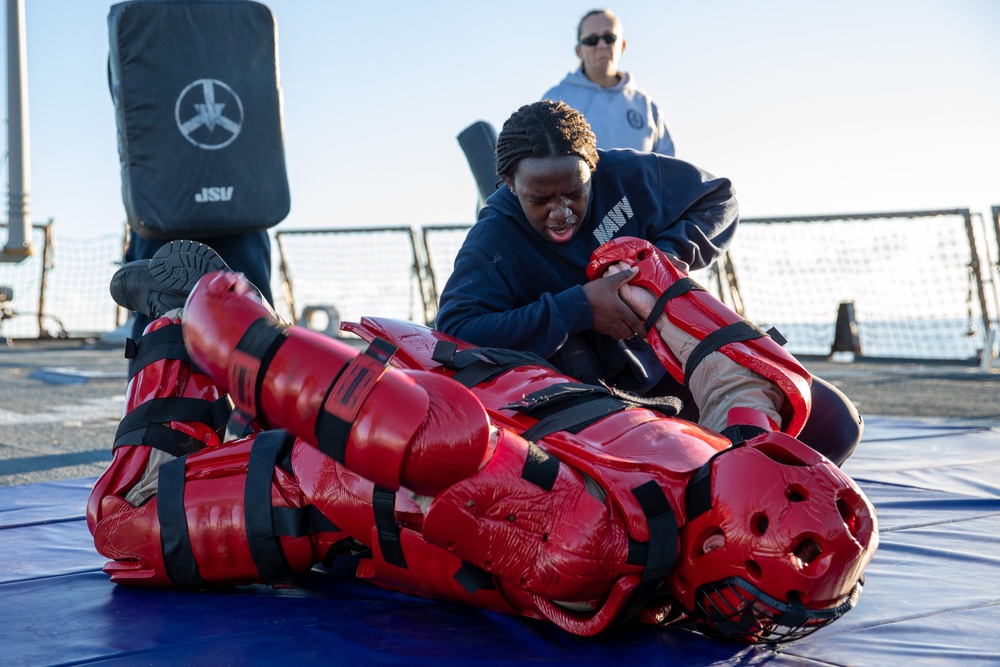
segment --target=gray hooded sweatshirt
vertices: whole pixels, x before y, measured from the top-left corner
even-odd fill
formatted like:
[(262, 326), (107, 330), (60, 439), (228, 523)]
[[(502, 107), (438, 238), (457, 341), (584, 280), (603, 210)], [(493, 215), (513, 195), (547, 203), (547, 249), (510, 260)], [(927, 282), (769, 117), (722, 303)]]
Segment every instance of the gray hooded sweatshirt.
[(675, 155), (674, 146), (659, 108), (636, 84), (629, 73), (621, 72), (621, 81), (613, 87), (603, 88), (586, 77), (580, 67), (574, 72), (569, 73), (560, 83), (545, 93), (543, 99), (555, 101), (561, 100), (582, 113), (596, 135), (598, 148), (606, 150), (616, 148), (629, 148), (671, 156)]

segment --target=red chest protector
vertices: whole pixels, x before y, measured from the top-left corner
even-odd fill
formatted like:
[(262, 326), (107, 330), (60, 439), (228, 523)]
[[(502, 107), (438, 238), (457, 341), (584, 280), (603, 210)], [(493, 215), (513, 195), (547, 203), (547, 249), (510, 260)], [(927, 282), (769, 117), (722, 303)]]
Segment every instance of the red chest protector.
[[(614, 582), (606, 601), (591, 614), (573, 613), (543, 597), (529, 594), (531, 605), (555, 623), (579, 634), (594, 634), (622, 615), (626, 607), (637, 602), (656, 587), (675, 562), (677, 543), (677, 526), (684, 523), (684, 493), (688, 481), (711, 456), (732, 444), (724, 437), (689, 422), (667, 418), (650, 408), (637, 406), (603, 388), (578, 384), (533, 355), (501, 350), (477, 348), (441, 333), (409, 322), (365, 317), (360, 324), (348, 323), (343, 328), (369, 341), (380, 338), (399, 347), (390, 364), (399, 369), (420, 369), (448, 376), (466, 385), (486, 409), (492, 425), (518, 433), (529, 442), (522, 469), (495, 473), (490, 468), (502, 466), (506, 447), (517, 449), (517, 444), (502, 440), (493, 459), (478, 475), (454, 485), (436, 497), (425, 518), (422, 531), (428, 540), (453, 544), (468, 536), (459, 548), (469, 559), (469, 551), (484, 550), (481, 560), (503, 550), (490, 543), (489, 535), (505, 534), (491, 525), (489, 515), (467, 509), (484, 501), (482, 496), (517, 495), (525, 479), (541, 488), (558, 489), (561, 463), (586, 478), (585, 486), (597, 490), (599, 500), (612, 508), (612, 522), (623, 522), (622, 561), (615, 563), (613, 556), (593, 568), (610, 568), (605, 575)], [(604, 547), (613, 552), (615, 537), (606, 535)], [(530, 576), (539, 577), (538, 564), (546, 560), (540, 555)], [(593, 533), (601, 529), (593, 525), (582, 532)], [(530, 538), (518, 550), (531, 549)], [(513, 509), (503, 519), (520, 516)], [(588, 556), (578, 553), (574, 556), (583, 562)]]

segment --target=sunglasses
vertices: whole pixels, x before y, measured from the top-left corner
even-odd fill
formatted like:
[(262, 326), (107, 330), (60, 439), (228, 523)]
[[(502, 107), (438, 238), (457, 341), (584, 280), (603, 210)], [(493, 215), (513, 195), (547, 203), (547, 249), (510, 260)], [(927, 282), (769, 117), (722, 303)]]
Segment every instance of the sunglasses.
[(602, 35), (592, 34), (579, 40), (580, 44), (586, 46), (591, 47), (595, 46), (603, 39), (607, 45), (613, 45), (617, 40), (619, 36), (611, 32), (607, 32)]

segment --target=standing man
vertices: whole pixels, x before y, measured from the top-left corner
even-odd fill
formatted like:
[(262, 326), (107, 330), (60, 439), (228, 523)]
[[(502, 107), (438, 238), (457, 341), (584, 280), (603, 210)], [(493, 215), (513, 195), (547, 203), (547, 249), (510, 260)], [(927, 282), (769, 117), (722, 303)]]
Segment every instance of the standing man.
[(647, 94), (637, 86), (633, 77), (627, 72), (618, 69), (619, 60), (626, 46), (621, 22), (610, 10), (602, 9), (592, 11), (583, 16), (578, 26), (576, 52), (581, 62), (580, 68), (570, 73), (557, 85), (544, 94), (543, 99), (565, 102), (582, 113), (596, 135), (598, 148), (605, 150), (615, 148), (629, 148), (671, 156), (675, 155), (674, 146), (659, 108)]

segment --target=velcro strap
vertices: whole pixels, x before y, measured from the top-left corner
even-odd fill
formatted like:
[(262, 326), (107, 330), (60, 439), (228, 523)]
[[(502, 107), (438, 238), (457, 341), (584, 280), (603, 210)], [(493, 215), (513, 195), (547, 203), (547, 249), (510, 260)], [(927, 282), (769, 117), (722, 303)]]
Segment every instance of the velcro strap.
[(145, 334), (137, 341), (130, 339), (126, 341), (125, 356), (129, 361), (128, 380), (132, 379), (144, 368), (155, 361), (167, 359), (183, 361), (190, 364), (190, 359), (184, 344), (180, 323), (168, 325), (154, 331)]
[(379, 547), (384, 560), (388, 563), (401, 568), (408, 568), (401, 546), (400, 530), (395, 518), (395, 491), (375, 485), (372, 500)]
[(217, 431), (220, 427), (226, 425), (224, 420), (219, 424), (218, 420), (224, 416), (226, 400), (221, 399), (211, 403), (203, 398), (174, 398), (150, 399), (123, 417), (116, 432), (114, 447), (133, 445), (157, 446), (155, 440), (146, 441), (147, 428), (152, 424), (164, 424), (174, 421), (203, 424)]
[(640, 542), (636, 541), (630, 536), (628, 536), (628, 548), (626, 562), (631, 565), (637, 565), (644, 566), (648, 560), (649, 546), (648, 542)]
[(777, 328), (773, 326), (766, 331), (767, 335), (779, 345), (783, 347), (787, 344), (787, 340), (781, 333)]
[(623, 619), (630, 617), (643, 607), (672, 569), (677, 557), (678, 527), (676, 517), (663, 490), (654, 479), (630, 490), (643, 511), (649, 530), (649, 540), (646, 544), (634, 542), (630, 539), (628, 558), (629, 564), (644, 564), (645, 567), (641, 581), (634, 590), (622, 615)]
[(234, 410), (231, 414), (226, 426), (224, 441), (226, 442), (245, 437), (252, 432), (252, 426), (253, 416), (239, 410)]
[(300, 508), (280, 507), (272, 507), (272, 523), (275, 536), (301, 537), (323, 532), (336, 532), (341, 530), (315, 506), (310, 504)]
[(267, 369), (274, 356), (287, 338), (288, 326), (277, 322), (267, 316), (262, 316), (247, 328), (230, 357), (228, 376), (230, 392), (237, 407), (254, 418), (259, 416), (260, 395)]
[(157, 517), (160, 529), (161, 546), (166, 574), (174, 586), (182, 588), (203, 588), (206, 582), (201, 578), (194, 556), (186, 516), (184, 497), (186, 455), (162, 465), (158, 472)]
[(453, 577), (470, 595), (474, 595), (480, 590), (495, 590), (496, 588), (492, 575), (464, 561), (463, 564)]
[(293, 445), (294, 437), (286, 431), (275, 430), (258, 433), (253, 443), (249, 459), (244, 492), (244, 510), (248, 547), (258, 572), (264, 583), (273, 586), (289, 586), (292, 582), (292, 576), (273, 524), (272, 495), (272, 481), (277, 463)]
[(649, 538), (646, 568), (642, 578), (644, 582), (662, 579), (669, 573), (677, 557), (677, 545), (678, 529), (676, 517), (662, 489), (653, 479), (631, 490), (643, 511), (649, 527)]
[(684, 384), (688, 387), (692, 373), (707, 355), (730, 343), (745, 341), (764, 337), (768, 335), (754, 325), (746, 321), (740, 321), (714, 331), (705, 337), (692, 351), (685, 365), (685, 373)]
[(319, 450), (343, 465), (351, 426), (365, 400), (387, 369), (388, 363), (397, 348), (385, 340), (375, 339), (362, 354), (356, 356), (342, 368), (328, 390), (321, 410), (317, 416), (315, 430)]
[(630, 407), (628, 403), (611, 395), (609, 391), (602, 387), (577, 383), (559, 383), (529, 394), (519, 401), (503, 407), (507, 409), (516, 409), (540, 420), (520, 435), (530, 441), (537, 441), (557, 431), (565, 431), (576, 433), (606, 416)]
[(719, 434), (729, 439), (732, 444), (739, 444), (767, 432), (764, 428), (758, 426), (746, 424), (733, 424), (723, 429)]
[(551, 491), (558, 476), (560, 464), (558, 459), (550, 455), (530, 441), (524, 465), (522, 470), (521, 477), (546, 491)]
[(469, 388), (491, 380), (515, 368), (531, 365), (541, 366), (552, 370), (556, 370), (553, 366), (537, 355), (529, 352), (492, 348), (474, 348), (456, 352), (457, 347), (455, 343), (447, 341), (438, 341), (432, 354), (432, 359), (450, 369), (457, 371), (451, 378)]
[(191, 435), (181, 432), (162, 424), (153, 423), (147, 426), (142, 436), (142, 444), (167, 453), (173, 456), (178, 457), (201, 450), (205, 447), (204, 443)]
[(711, 462), (706, 462), (688, 482), (685, 497), (686, 520), (689, 522), (711, 508), (711, 488), (710, 484)]
[(150, 364), (160, 360), (174, 360), (191, 363), (189, 355), (183, 341), (182, 326), (179, 322), (167, 325), (143, 335), (139, 341), (128, 340), (126, 346), (125, 357), (130, 360), (129, 365), (128, 379), (132, 380), (140, 371)]
[(707, 290), (689, 277), (684, 277), (679, 279), (664, 291), (656, 301), (649, 315), (644, 322), (644, 328), (647, 333), (651, 330), (664, 310), (668, 301), (675, 298), (692, 291), (705, 291)]
[(804, 628), (811, 615), (809, 611), (801, 601), (795, 596), (789, 596), (786, 611), (776, 621), (776, 625), (788, 628)]
[(563, 382), (548, 386), (524, 396), (518, 400), (502, 407), (501, 409), (516, 410), (533, 417), (542, 417), (560, 410), (563, 406), (576, 404), (581, 401), (586, 401), (611, 396), (611, 392), (606, 387), (575, 382)]
[(721, 455), (741, 448), (741, 443), (735, 443), (733, 446), (717, 452), (710, 457), (688, 481), (685, 492), (685, 505), (686, 521), (689, 522), (711, 508), (711, 471), (714, 460)]
[(624, 410), (629, 406), (623, 402), (611, 396), (604, 397), (589, 397), (578, 403), (568, 404), (564, 406), (558, 411), (542, 419), (521, 434), (527, 440), (535, 442), (558, 431), (566, 431), (572, 433), (577, 433), (608, 415)]

